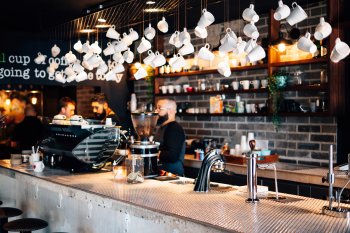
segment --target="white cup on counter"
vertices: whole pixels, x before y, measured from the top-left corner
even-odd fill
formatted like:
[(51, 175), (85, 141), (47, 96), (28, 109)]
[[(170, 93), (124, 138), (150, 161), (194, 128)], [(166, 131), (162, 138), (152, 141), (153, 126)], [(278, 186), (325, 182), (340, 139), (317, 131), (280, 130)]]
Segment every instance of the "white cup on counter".
[(249, 89), (250, 81), (248, 80), (243, 80), (241, 81), (240, 82), (240, 83), (243, 87), (244, 90), (248, 90)]

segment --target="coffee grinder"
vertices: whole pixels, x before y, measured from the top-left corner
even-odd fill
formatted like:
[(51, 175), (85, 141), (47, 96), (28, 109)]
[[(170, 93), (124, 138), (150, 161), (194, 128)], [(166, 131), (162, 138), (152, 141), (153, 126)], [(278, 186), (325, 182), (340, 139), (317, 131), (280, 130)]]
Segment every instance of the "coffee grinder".
[(151, 112), (132, 112), (131, 116), (134, 128), (138, 136), (138, 141), (132, 142), (130, 146), (132, 155), (137, 155), (141, 156), (144, 160), (144, 177), (147, 178), (158, 176), (158, 167), (157, 163), (159, 147), (159, 143), (155, 142), (151, 140), (153, 137), (153, 133), (155, 129), (158, 118), (158, 114)]

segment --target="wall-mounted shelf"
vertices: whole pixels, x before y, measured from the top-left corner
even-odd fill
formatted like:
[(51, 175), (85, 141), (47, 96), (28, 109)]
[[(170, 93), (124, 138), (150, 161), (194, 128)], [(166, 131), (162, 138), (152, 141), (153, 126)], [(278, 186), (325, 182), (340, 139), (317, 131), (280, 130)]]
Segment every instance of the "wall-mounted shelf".
[[(177, 113), (178, 116), (220, 116), (237, 116), (235, 117), (242, 116), (247, 116), (251, 117), (260, 116), (272, 116), (271, 114), (267, 113)], [(325, 116), (329, 116), (332, 115), (328, 112), (286, 112), (282, 113), (279, 113), (279, 116), (293, 116), (297, 117), (312, 116), (317, 116), (321, 117)]]
[(172, 93), (163, 94), (159, 93), (154, 95), (158, 97), (165, 96), (183, 96), (202, 95), (214, 95), (227, 94), (246, 93), (267, 93), (267, 88), (258, 88), (260, 89), (239, 90), (235, 90), (229, 89), (217, 91), (209, 91), (191, 92)]
[(328, 60), (326, 56), (320, 58), (316, 58), (303, 60), (294, 61), (280, 62), (273, 63), (273, 62), (269, 64), (271, 67), (280, 67), (287, 66), (300, 65), (305, 64), (322, 63), (326, 63)]

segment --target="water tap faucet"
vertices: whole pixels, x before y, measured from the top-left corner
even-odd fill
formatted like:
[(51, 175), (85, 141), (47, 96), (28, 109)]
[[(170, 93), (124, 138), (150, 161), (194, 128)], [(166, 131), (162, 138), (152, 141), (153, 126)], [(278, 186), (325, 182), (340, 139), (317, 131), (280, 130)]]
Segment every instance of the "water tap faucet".
[(246, 202), (254, 203), (260, 201), (257, 197), (257, 159), (258, 155), (254, 152), (256, 143), (255, 140), (251, 140), (250, 139), (249, 144), (251, 151), (246, 155), (247, 161), (247, 189), (248, 197), (246, 200)]
[(205, 156), (203, 160), (202, 165), (198, 174), (195, 184), (194, 191), (199, 192), (207, 192), (209, 191), (210, 183), (210, 173), (212, 169), (212, 167), (214, 172), (223, 172), (224, 170), (224, 163), (222, 158), (220, 154), (217, 153), (215, 149), (211, 149)]

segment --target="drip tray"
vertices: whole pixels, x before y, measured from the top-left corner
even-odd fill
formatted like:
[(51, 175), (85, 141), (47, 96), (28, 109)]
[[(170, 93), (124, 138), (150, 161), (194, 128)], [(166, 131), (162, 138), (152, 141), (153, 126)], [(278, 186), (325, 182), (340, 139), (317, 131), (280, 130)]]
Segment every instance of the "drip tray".
[(262, 199), (266, 199), (271, 200), (277, 202), (284, 203), (288, 203), (300, 201), (305, 200), (303, 199), (291, 197), (279, 196), (278, 195), (278, 199), (275, 195), (269, 195), (266, 197), (260, 198)]

